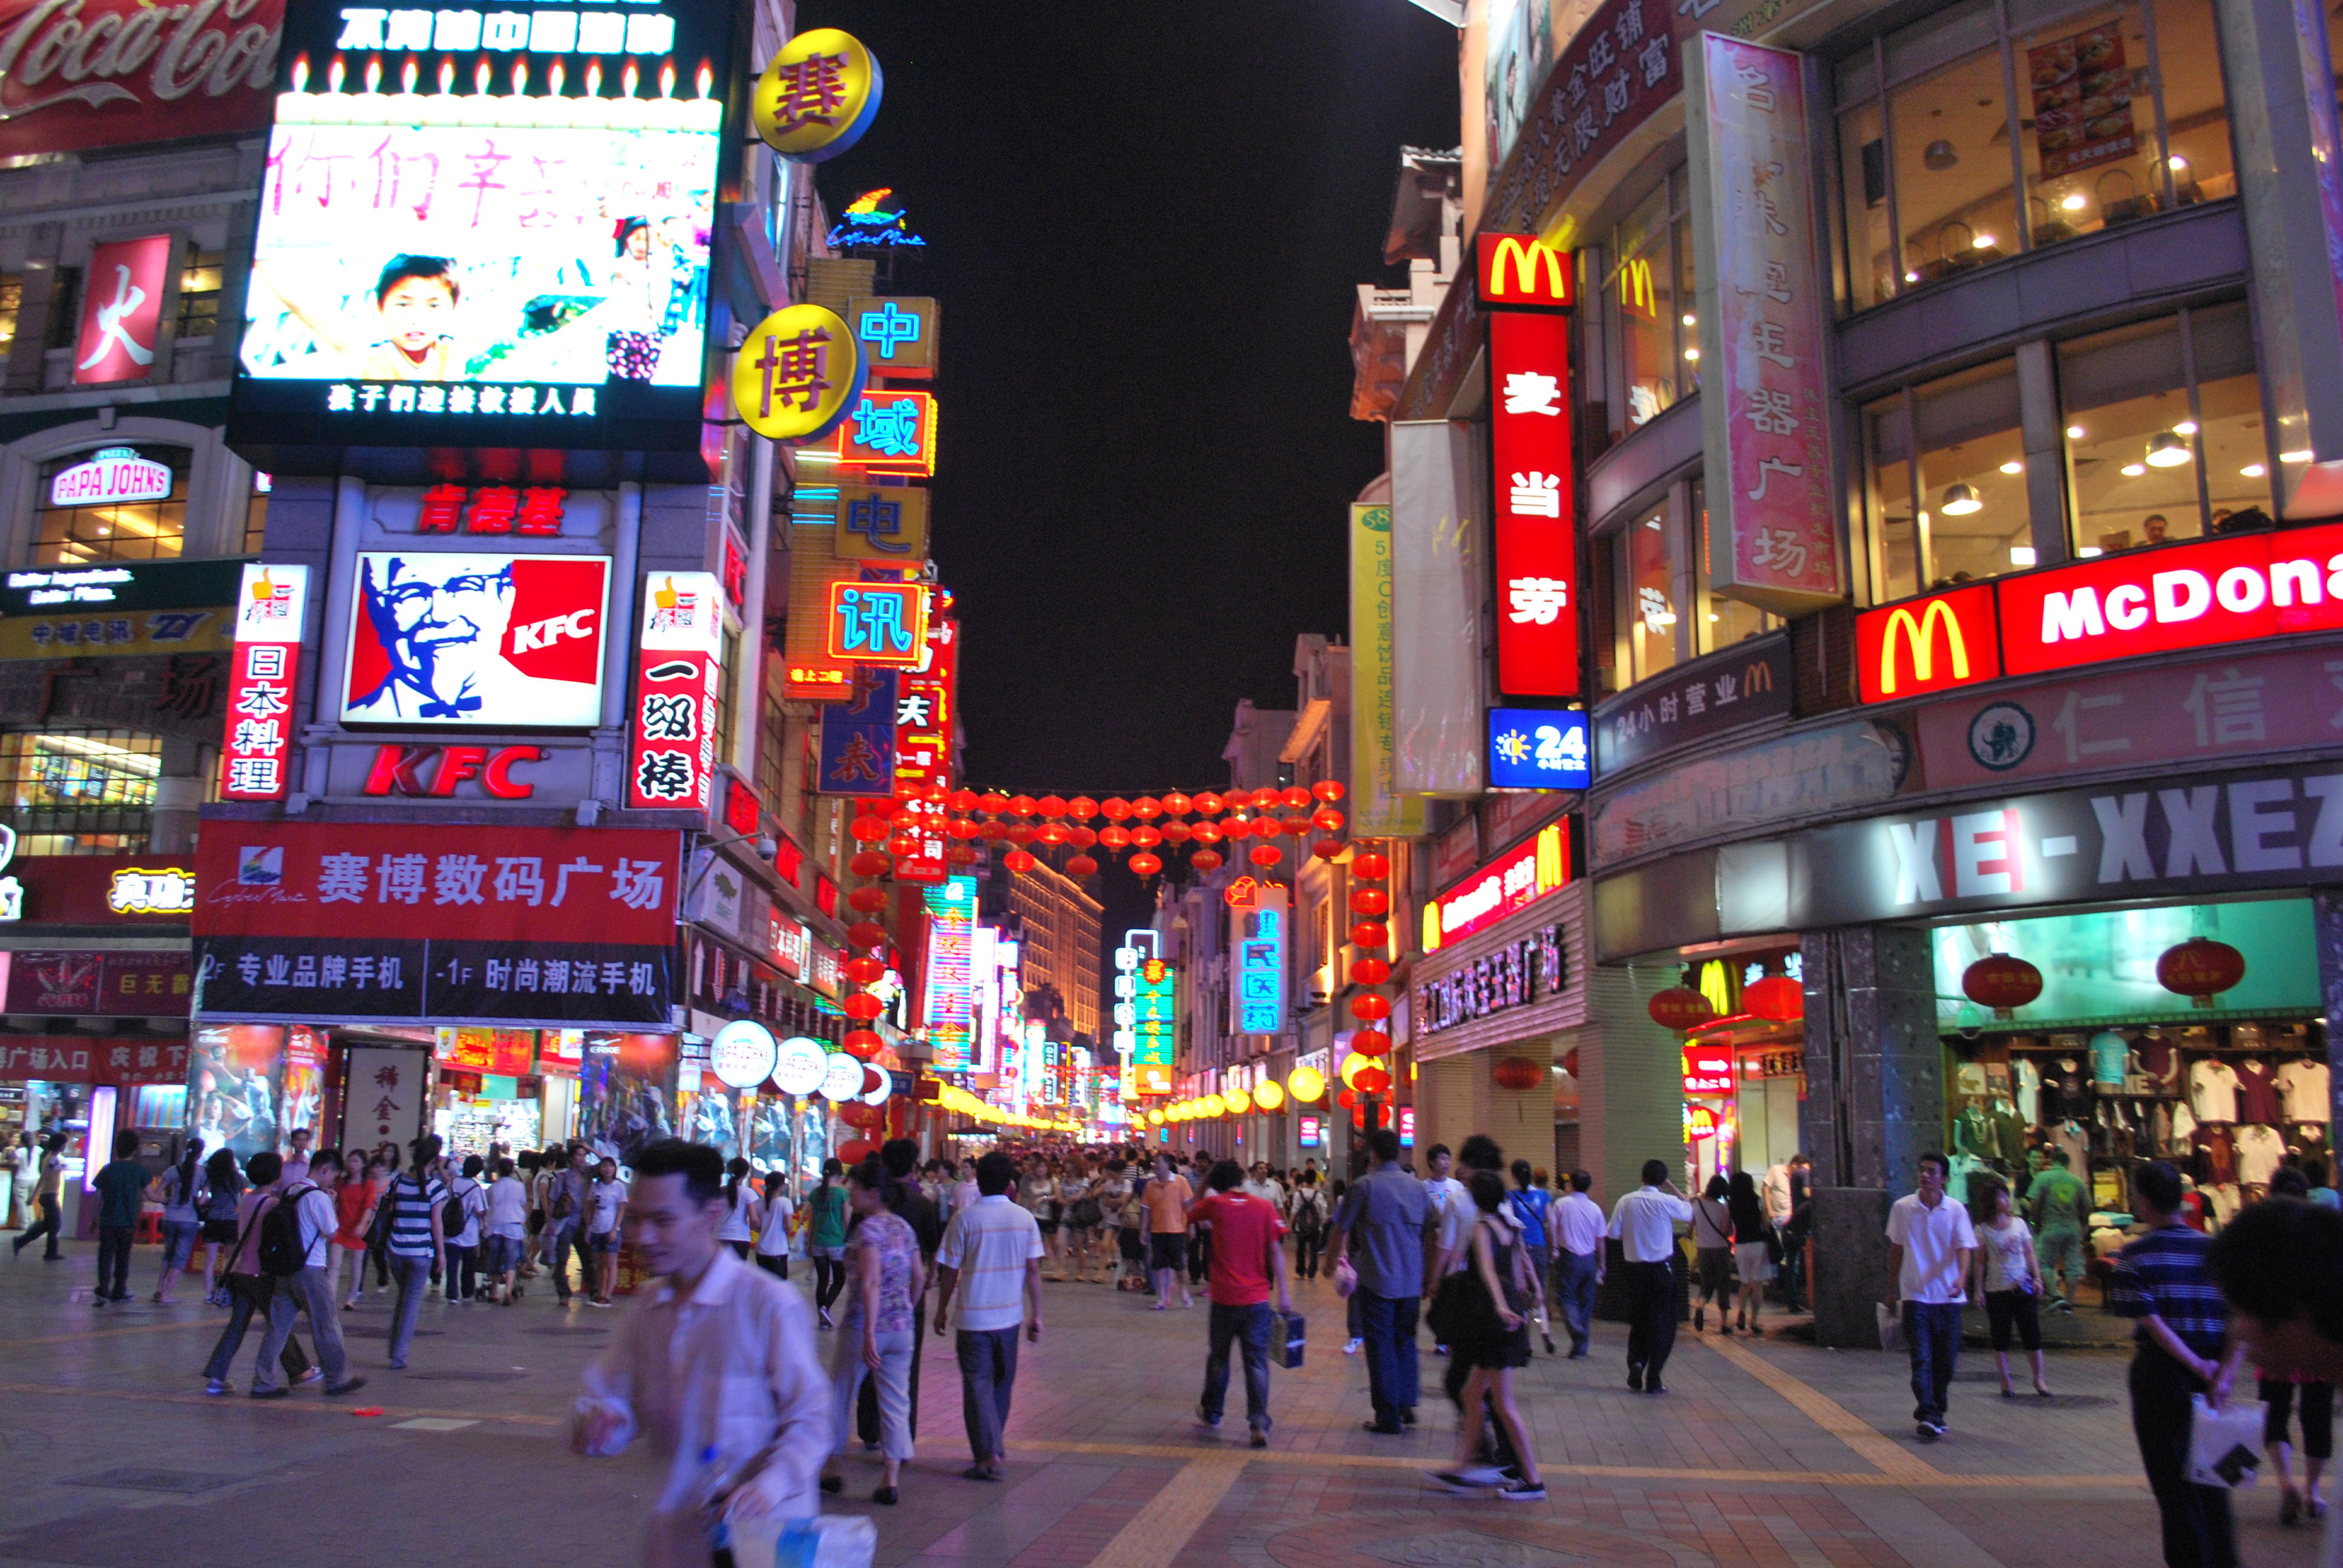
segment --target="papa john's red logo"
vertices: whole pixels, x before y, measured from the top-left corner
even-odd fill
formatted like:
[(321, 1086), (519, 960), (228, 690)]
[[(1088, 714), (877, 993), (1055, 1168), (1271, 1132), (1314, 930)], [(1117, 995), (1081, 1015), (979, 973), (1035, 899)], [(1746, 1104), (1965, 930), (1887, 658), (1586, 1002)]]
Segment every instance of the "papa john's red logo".
[(609, 574), (608, 557), (548, 557), (415, 551), (361, 553), (352, 588), (348, 672), (341, 716), (344, 722), (463, 725), (488, 728), (588, 728), (599, 722)]

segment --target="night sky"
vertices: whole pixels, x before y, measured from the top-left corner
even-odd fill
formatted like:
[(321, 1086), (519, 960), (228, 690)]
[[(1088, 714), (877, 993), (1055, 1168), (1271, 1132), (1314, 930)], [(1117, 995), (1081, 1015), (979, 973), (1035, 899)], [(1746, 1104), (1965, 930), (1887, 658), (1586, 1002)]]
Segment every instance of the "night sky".
[(1405, 0), (1252, 0), (1186, 5), (806, 0), (798, 25), (843, 26), (874, 49), (886, 73), (885, 100), (871, 131), (818, 176), (832, 213), (869, 187), (891, 186), (929, 247), (904, 264), (895, 291), (938, 296), (942, 314), (934, 550), (965, 628), (961, 688), (968, 779), (977, 786), (1071, 795), (1225, 787), (1222, 750), (1238, 699), (1290, 708), (1294, 636), (1345, 633), (1345, 506), (1381, 468), (1381, 427), (1348, 417), (1353, 285), (1394, 278), (1379, 262), (1403, 145), (1453, 146), (1458, 131), (1456, 33)]

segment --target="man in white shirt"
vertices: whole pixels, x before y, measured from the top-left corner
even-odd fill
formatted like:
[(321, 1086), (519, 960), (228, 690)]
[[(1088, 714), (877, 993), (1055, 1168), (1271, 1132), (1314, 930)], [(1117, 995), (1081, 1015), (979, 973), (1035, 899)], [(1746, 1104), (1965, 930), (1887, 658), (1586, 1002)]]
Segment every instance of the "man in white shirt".
[(1654, 1159), (1646, 1161), (1641, 1171), (1642, 1188), (1621, 1198), (1613, 1212), (1607, 1236), (1620, 1241), (1631, 1290), (1627, 1383), (1631, 1390), (1656, 1394), (1666, 1392), (1661, 1375), (1673, 1347), (1676, 1326), (1674, 1266), (1678, 1254), (1676, 1224), (1689, 1225), (1694, 1217), (1691, 1205), (1669, 1178), (1666, 1162)]
[(1944, 1191), (1949, 1166), (1944, 1155), (1931, 1152), (1919, 1157), (1916, 1192), (1897, 1200), (1890, 1211), (1885, 1233), (1891, 1243), (1890, 1266), (1909, 1355), (1917, 1436), (1927, 1442), (1944, 1435), (1948, 1392), (1954, 1375), (1961, 1333), (1961, 1309), (1966, 1301), (1965, 1282), (1978, 1242), (1966, 1207), (1950, 1201)]
[(953, 1216), (937, 1252), (939, 1291), (935, 1332), (946, 1332), (956, 1291), (960, 1298), (956, 1345), (962, 1382), (964, 1420), (974, 1460), (964, 1478), (1000, 1481), (1006, 1453), (1003, 1437), (1017, 1367), (1019, 1328), (1037, 1343), (1042, 1330), (1041, 1261), (1045, 1250), (1033, 1215), (1009, 1199), (1017, 1173), (1011, 1157), (997, 1149), (976, 1161), (977, 1201)]
[(1570, 1359), (1585, 1359), (1589, 1354), (1593, 1312), (1597, 1290), (1604, 1276), (1605, 1217), (1591, 1195), (1592, 1176), (1583, 1170), (1570, 1172), (1567, 1194), (1554, 1204), (1549, 1213), (1549, 1226), (1556, 1251), (1554, 1297), (1572, 1342)]
[(1792, 1183), (1790, 1167), (1786, 1160), (1773, 1164), (1765, 1171), (1763, 1185), (1764, 1207), (1770, 1223), (1777, 1231), (1788, 1223), (1793, 1207)]

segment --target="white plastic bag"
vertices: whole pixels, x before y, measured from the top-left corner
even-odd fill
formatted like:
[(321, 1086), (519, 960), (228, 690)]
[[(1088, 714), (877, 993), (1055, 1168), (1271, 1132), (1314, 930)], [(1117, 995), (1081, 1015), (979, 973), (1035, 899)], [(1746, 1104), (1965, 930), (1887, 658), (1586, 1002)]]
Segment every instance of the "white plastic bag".
[(2265, 1407), (2260, 1402), (2233, 1402), (2216, 1411), (2201, 1394), (2192, 1396), (2191, 1449), (2188, 1478), (2194, 1485), (2237, 1489), (2255, 1486), (2262, 1459), (2262, 1443)]
[(736, 1568), (870, 1568), (877, 1543), (876, 1524), (869, 1518), (850, 1515), (827, 1515), (785, 1521), (769, 1518), (731, 1522), (727, 1528)]
[(1875, 1318), (1881, 1351), (1885, 1352), (1903, 1349), (1901, 1312), (1898, 1305), (1878, 1302), (1875, 1305)]

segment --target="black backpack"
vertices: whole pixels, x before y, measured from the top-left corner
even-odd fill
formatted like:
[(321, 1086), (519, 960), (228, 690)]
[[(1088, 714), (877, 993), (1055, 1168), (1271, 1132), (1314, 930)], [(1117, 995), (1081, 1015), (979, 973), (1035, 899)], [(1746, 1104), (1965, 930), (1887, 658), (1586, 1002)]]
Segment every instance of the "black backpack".
[(264, 1274), (285, 1279), (298, 1275), (305, 1265), (309, 1248), (303, 1241), (298, 1205), (301, 1197), (317, 1190), (313, 1184), (303, 1182), (280, 1196), (262, 1218), (256, 1259)]

